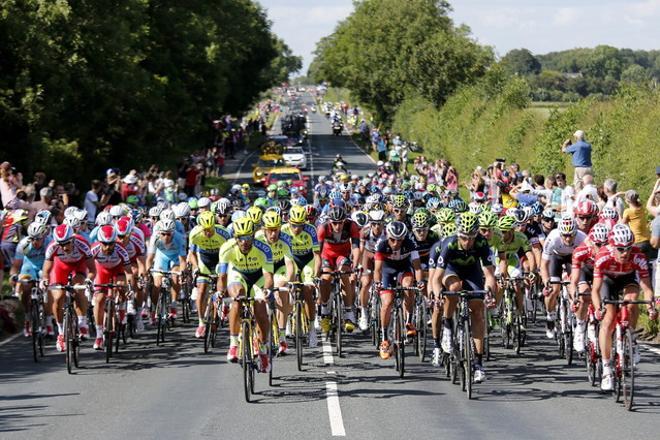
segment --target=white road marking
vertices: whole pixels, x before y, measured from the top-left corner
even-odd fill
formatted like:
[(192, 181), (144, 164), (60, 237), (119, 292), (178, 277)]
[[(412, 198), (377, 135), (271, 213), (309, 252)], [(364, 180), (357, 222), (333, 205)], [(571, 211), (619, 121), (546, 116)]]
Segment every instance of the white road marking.
[(334, 365), (333, 353), (331, 344), (326, 340), (324, 340), (323, 343), (322, 347), (323, 355), (323, 360), (325, 365)]
[(9, 337), (5, 340), (1, 342), (0, 341), (0, 346), (7, 344), (12, 341), (18, 337), (19, 337), (20, 333), (18, 333), (14, 335)]
[(244, 158), (236, 172), (232, 183), (235, 183), (239, 178), (240, 174), (248, 159), (254, 155), (257, 151), (255, 150)]
[(332, 436), (346, 436), (345, 432), (341, 410), (338, 396), (337, 383), (333, 381), (328, 381), (326, 384), (326, 394), (329, 416)]
[(660, 355), (660, 349), (653, 347), (650, 346), (645, 344), (640, 344), (648, 350), (656, 354), (656, 355)]

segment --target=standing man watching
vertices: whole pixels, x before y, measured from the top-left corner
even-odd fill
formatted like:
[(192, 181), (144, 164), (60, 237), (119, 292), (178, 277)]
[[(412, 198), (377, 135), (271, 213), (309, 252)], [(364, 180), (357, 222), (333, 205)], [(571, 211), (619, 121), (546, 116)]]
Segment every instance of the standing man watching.
[(574, 187), (577, 192), (582, 188), (582, 178), (587, 173), (592, 174), (592, 163), (591, 158), (592, 146), (585, 141), (585, 134), (583, 130), (578, 130), (574, 133), (575, 143), (568, 139), (562, 144), (562, 152), (572, 154), (572, 164), (574, 168)]

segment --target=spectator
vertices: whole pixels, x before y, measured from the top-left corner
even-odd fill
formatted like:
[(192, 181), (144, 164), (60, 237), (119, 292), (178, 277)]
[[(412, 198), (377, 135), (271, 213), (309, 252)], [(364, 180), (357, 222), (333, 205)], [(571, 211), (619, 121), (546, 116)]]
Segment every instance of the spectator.
[(15, 174), (15, 170), (10, 163), (5, 161), (0, 166), (0, 194), (3, 207), (7, 208), (8, 204), (16, 197), (16, 193), (18, 189), (23, 184), (20, 180), (20, 175)]
[(52, 188), (48, 186), (44, 186), (39, 192), (40, 197), (38, 201), (32, 203), (32, 210), (37, 211), (45, 210), (49, 210), (52, 208), (53, 192)]
[(99, 201), (99, 194), (101, 190), (102, 186), (100, 180), (93, 180), (91, 183), (91, 189), (86, 193), (84, 201), (84, 208), (87, 212), (87, 219), (88, 223), (94, 223), (98, 211), (100, 207), (104, 205), (107, 201), (108, 195), (104, 194)]
[(660, 166), (656, 168), (657, 180), (647, 202), (646, 206), (647, 210), (651, 216), (656, 217), (660, 215)]
[(658, 256), (655, 260), (653, 265), (654, 275), (654, 289), (656, 301), (660, 300), (660, 252), (657, 250), (660, 249), (660, 215), (656, 215), (651, 226), (651, 235), (650, 244)]
[(379, 136), (377, 138), (377, 147), (376, 147), (378, 154), (378, 159), (382, 161), (386, 161), (387, 159), (386, 154), (387, 150), (387, 146), (385, 141), (383, 137)]
[(123, 201), (126, 201), (129, 196), (138, 194), (138, 185), (137, 187), (138, 180), (135, 169), (131, 171), (131, 172), (122, 179), (121, 188), (121, 197)]
[(582, 189), (582, 179), (584, 175), (588, 173), (592, 174), (592, 163), (591, 156), (592, 146), (585, 141), (585, 133), (581, 130), (577, 130), (573, 135), (576, 142), (574, 143), (569, 139), (564, 142), (562, 146), (562, 152), (572, 154), (572, 164), (574, 168), (574, 184), (576, 191)]
[(635, 237), (635, 243), (642, 251), (646, 255), (648, 260), (651, 261), (654, 253), (650, 245), (650, 240), (651, 236), (646, 217), (646, 211), (641, 204), (639, 195), (636, 190), (628, 190), (625, 194), (625, 200), (629, 207), (624, 210), (623, 216), (620, 221), (629, 225)]
[(618, 182), (611, 178), (607, 178), (603, 183), (603, 190), (606, 197), (606, 201), (605, 206), (615, 208), (620, 218), (622, 218), (624, 209), (625, 209), (625, 204), (619, 193), (617, 194)]
[(577, 194), (576, 200), (580, 201), (584, 199), (589, 199), (597, 204), (600, 198), (596, 187), (593, 183), (594, 179), (592, 174), (589, 172), (582, 175), (582, 187)]

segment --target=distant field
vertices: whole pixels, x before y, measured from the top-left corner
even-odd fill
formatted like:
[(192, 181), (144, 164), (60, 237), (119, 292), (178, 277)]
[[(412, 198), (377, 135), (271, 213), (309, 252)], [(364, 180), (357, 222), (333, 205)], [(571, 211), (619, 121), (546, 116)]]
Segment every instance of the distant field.
[(555, 110), (563, 111), (571, 105), (571, 103), (565, 102), (534, 102), (530, 103), (529, 109), (534, 112), (540, 115), (546, 119), (550, 116), (551, 111), (557, 109)]

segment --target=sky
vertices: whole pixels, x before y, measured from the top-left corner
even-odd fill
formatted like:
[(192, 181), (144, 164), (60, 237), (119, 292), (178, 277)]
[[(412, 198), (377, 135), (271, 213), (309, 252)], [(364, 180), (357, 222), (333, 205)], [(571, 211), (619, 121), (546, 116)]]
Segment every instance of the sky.
[[(660, 49), (660, 0), (456, 0), (450, 2), (454, 10), (450, 15), (456, 24), (466, 24), (471, 28), (473, 37), (482, 44), (493, 46), (497, 55), (502, 56), (512, 49), (524, 47), (537, 54), (580, 47), (593, 47), (600, 44), (637, 49)], [(304, 74), (311, 63), (316, 42), (324, 36), (331, 34), (339, 21), (347, 17), (353, 10), (352, 0), (257, 0), (267, 9), (269, 18), (273, 23), (273, 31), (286, 42), (296, 55), (303, 55), (303, 70)]]

